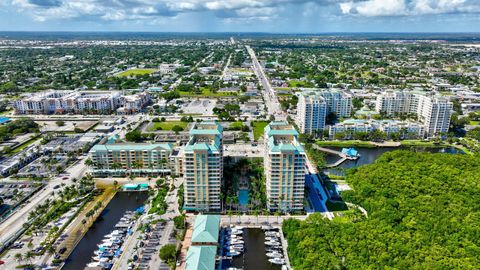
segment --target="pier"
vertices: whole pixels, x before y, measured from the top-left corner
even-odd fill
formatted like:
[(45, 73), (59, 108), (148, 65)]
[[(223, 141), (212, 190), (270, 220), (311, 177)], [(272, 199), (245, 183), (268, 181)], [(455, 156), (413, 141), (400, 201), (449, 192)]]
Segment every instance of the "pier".
[(331, 168), (336, 167), (340, 165), (344, 162), (348, 160), (357, 160), (359, 157), (359, 155), (349, 155), (345, 153), (344, 152), (344, 151), (341, 152), (339, 151), (327, 148), (321, 147), (315, 144), (313, 144), (313, 148), (320, 151), (339, 156), (341, 158), (340, 159), (333, 163), (329, 164), (326, 165), (327, 168)]

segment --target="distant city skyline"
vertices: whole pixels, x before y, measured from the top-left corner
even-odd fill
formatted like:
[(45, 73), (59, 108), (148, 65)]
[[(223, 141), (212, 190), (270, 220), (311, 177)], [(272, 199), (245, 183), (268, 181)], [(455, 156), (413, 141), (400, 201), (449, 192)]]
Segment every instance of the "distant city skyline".
[(257, 32), (280, 33), (317, 33), (340, 32), (480, 32), (480, 1), (474, 0), (319, 0), (312, 1), (301, 0), (129, 0), (0, 0), (0, 31), (104, 31), (157, 32)]

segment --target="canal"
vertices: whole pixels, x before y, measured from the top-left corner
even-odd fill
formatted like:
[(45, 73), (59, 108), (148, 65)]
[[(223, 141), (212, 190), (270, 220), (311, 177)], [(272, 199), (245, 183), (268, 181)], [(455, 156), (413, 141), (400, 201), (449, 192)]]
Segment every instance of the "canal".
[(148, 197), (148, 192), (118, 192), (102, 212), (101, 214), (79, 243), (75, 248), (66, 261), (65, 266), (61, 269), (70, 270), (74, 270), (83, 269), (90, 262), (95, 250), (97, 249), (97, 244), (99, 244), (105, 235), (110, 233), (126, 211), (132, 211), (143, 205)]
[(268, 260), (265, 250), (265, 235), (263, 230), (259, 228), (245, 228), (244, 231), (243, 236), (245, 244), (245, 252), (240, 256), (235, 257), (232, 261), (232, 267), (233, 267), (245, 270), (255, 270), (259, 269), (266, 270), (279, 270), (282, 268), (280, 266), (271, 264)]
[[(372, 163), (383, 154), (390, 151), (399, 150), (409, 150), (417, 152), (443, 153), (458, 154), (463, 154), (464, 152), (456, 148), (452, 147), (384, 147), (370, 148), (354, 147), (360, 153), (360, 158), (356, 160), (348, 160), (338, 166), (334, 168), (324, 170), (324, 172), (329, 173), (340, 175), (344, 175), (344, 170), (346, 169), (353, 168)], [(327, 164), (333, 163), (340, 158), (336, 155), (326, 154), (325, 157)], [(326, 146), (326, 148), (333, 149), (341, 152), (342, 148), (340, 147), (330, 147)]]

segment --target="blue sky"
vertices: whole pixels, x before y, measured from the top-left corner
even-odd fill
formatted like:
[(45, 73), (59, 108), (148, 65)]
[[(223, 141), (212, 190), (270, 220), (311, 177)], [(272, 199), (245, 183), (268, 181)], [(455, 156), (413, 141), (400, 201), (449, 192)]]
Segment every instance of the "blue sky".
[(180, 32), (268, 32), (293, 33), (354, 32), (480, 32), (480, 0), (305, 0), (0, 0), (0, 31), (137, 31)]

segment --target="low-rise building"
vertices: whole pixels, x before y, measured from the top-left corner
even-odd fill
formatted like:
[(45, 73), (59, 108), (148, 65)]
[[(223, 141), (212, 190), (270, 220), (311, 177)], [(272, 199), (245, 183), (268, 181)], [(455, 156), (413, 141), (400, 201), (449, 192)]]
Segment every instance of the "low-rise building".
[(146, 92), (128, 96), (122, 96), (119, 91), (69, 91), (49, 90), (44, 92), (30, 94), (29, 96), (15, 101), (13, 106), (17, 114), (54, 114), (73, 113), (82, 114), (87, 113), (102, 114), (106, 114), (114, 112), (121, 107), (119, 113), (133, 113), (138, 112), (144, 109), (146, 105), (150, 103), (151, 99), (150, 95)]
[(198, 215), (195, 219), (191, 240), (191, 246), (188, 248), (185, 270), (215, 270), (215, 261), (217, 253), (217, 248), (219, 239), (220, 223), (220, 216), (216, 215)]
[(342, 139), (352, 139), (355, 133), (369, 133), (375, 130), (378, 130), (384, 132), (387, 138), (391, 138), (395, 132), (398, 136), (398, 138), (404, 139), (409, 138), (423, 138), (425, 132), (423, 124), (418, 122), (389, 120), (382, 120), (378, 121), (374, 120), (359, 120), (349, 119), (349, 120), (329, 126), (329, 138), (334, 139), (341, 134)]
[(130, 114), (137, 113), (143, 111), (146, 106), (150, 103), (151, 103), (151, 95), (147, 92), (142, 92), (134, 95), (124, 96), (123, 95), (120, 99), (120, 105), (121, 107), (117, 109), (117, 113), (122, 114)]
[(172, 166), (170, 163), (170, 158), (173, 149), (173, 145), (168, 143), (163, 144), (159, 143), (150, 144), (144, 143), (115, 143), (111, 144), (98, 144), (92, 147), (89, 153), (92, 159), (93, 163), (92, 173), (96, 176), (124, 176), (128, 174), (139, 175), (152, 175), (169, 174), (172, 170)]

